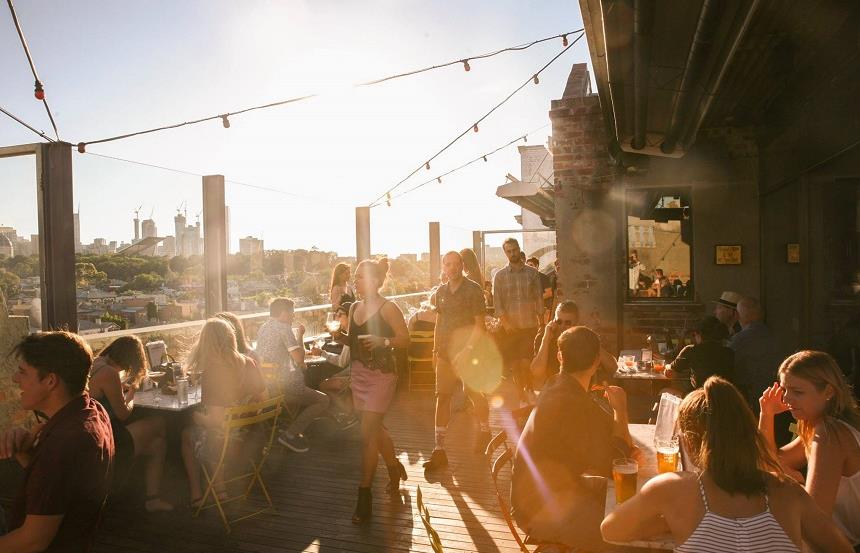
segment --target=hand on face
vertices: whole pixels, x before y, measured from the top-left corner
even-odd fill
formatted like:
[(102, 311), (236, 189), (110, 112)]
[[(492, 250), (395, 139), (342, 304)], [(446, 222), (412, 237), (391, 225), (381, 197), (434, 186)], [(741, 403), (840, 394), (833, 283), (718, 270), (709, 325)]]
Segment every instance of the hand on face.
[(760, 408), (763, 415), (774, 416), (789, 410), (789, 406), (784, 402), (784, 390), (778, 383), (774, 383), (773, 385), (765, 389), (759, 399)]

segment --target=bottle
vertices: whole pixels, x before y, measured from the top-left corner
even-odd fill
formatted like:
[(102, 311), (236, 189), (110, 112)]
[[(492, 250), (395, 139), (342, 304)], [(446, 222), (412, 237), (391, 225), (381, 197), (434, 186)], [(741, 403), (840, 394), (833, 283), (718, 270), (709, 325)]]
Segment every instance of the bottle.
[(675, 346), (674, 338), (672, 328), (665, 328), (666, 344), (666, 356), (665, 356), (667, 360), (675, 358), (677, 353)]

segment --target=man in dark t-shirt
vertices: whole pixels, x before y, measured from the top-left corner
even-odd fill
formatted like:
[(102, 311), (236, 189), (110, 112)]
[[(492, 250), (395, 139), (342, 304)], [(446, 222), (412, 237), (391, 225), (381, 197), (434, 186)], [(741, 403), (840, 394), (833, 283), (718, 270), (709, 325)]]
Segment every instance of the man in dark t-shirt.
[(45, 332), (26, 336), (13, 351), (18, 359), (19, 367), (13, 378), (20, 388), (22, 408), (42, 413), (49, 418), (46, 422), (28, 430), (16, 429), (0, 433), (0, 459), (14, 457), (25, 469), (23, 485), (13, 505), (9, 534), (0, 537), (0, 551), (34, 550), (55, 553), (86, 552), (93, 540), (109, 487), (114, 451), (114, 445), (109, 418), (103, 407), (85, 392), (92, 360), (91, 348), (78, 336), (68, 332)]
[(465, 391), (474, 405), (480, 427), (475, 449), (483, 448), (489, 440), (489, 411), (486, 398), (482, 392), (490, 392), (499, 384), (485, 370), (483, 350), (480, 346), (487, 341), (484, 334), (485, 301), (482, 287), (464, 276), (462, 258), (458, 252), (452, 251), (445, 254), (442, 260), (444, 272), (449, 280), (436, 290), (435, 303), (437, 316), (434, 338), (434, 352), (436, 379), (435, 444), (430, 460), (423, 466), (427, 472), (447, 467), (447, 457), (444, 447), (450, 415), (451, 397), (459, 381), (463, 382)]
[(546, 385), (527, 421), (518, 444), (511, 477), (511, 496), (512, 516), (520, 527), (539, 542), (561, 543), (570, 547), (598, 551), (605, 549), (599, 527), (604, 515), (605, 485), (598, 485), (585, 475), (611, 476), (612, 459), (629, 456), (632, 452), (632, 441), (627, 426), (626, 397), (620, 387), (608, 386), (605, 392), (610, 406), (602, 405), (587, 393), (589, 384), (600, 364), (600, 342), (598, 336), (587, 327), (577, 326), (564, 331), (558, 341), (561, 358), (561, 372)]

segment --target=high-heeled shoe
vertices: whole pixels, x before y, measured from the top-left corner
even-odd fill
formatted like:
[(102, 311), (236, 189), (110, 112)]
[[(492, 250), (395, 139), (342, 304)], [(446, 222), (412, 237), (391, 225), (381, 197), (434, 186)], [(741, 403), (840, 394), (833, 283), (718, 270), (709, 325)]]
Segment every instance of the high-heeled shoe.
[(386, 492), (390, 494), (396, 494), (399, 490), (401, 480), (406, 481), (408, 476), (405, 468), (399, 460), (395, 460), (394, 464), (387, 466), (390, 480), (386, 488)]
[(371, 487), (359, 487), (358, 492), (358, 497), (356, 507), (352, 519), (352, 524), (361, 524), (369, 521), (372, 515), (372, 502)]

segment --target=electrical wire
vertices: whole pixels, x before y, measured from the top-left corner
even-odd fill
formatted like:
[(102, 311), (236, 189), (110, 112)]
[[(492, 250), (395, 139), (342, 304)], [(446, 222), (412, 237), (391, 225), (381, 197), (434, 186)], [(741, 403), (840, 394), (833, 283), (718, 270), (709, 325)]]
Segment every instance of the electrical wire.
[(548, 127), (549, 123), (542, 126), (517, 137), (501, 146), (498, 147), (491, 151), (481, 155), (455, 168), (398, 193), (390, 197), (386, 196), (386, 202), (375, 202), (368, 207), (377, 207), (383, 203), (387, 203), (417, 190), (442, 178), (459, 171), (479, 161), (484, 160), (490, 156), (519, 142), (529, 136)]
[(378, 203), (381, 199), (386, 197), (417, 173), (423, 168), (429, 168), (432, 161), (452, 146), (467, 134), (477, 128), (479, 124), (507, 102), (521, 90), (531, 82), (539, 83), (539, 75), (571, 48), (585, 35), (584, 30), (577, 38), (551, 59), (542, 67), (502, 100), (494, 106), (486, 113), (438, 151), (423, 162), (405, 177), (393, 186), (388, 189), (368, 204), (371, 206)]
[(60, 140), (58, 129), (44, 94), (43, 87), (38, 75), (25, 37), (19, 22), (17, 16), (12, 0), (6, 0), (15, 26), (22, 46), (25, 53), (33, 76), (35, 80), (35, 88), (37, 97), (40, 92), (44, 95), (40, 99), (44, 106), (58, 141)]
[[(84, 153), (88, 145), (110, 142), (129, 138), (141, 135), (193, 125), (214, 120), (221, 119), (225, 128), (230, 128), (229, 117), (246, 113), (251, 111), (265, 109), (298, 102), (321, 96), (321, 94), (315, 93), (227, 112), (178, 123), (166, 125), (160, 127), (133, 132), (95, 140), (78, 142), (78, 151)], [(492, 52), (461, 58), (457, 60), (418, 69), (356, 84), (355, 87), (364, 87), (384, 83), (389, 81), (459, 64), (463, 64), (467, 71), (471, 70), (468, 61), (472, 60), (489, 58), (507, 52), (524, 50), (541, 43), (560, 38), (566, 43), (568, 34), (584, 33), (584, 29), (579, 29), (529, 42), (500, 49)]]
[(46, 140), (50, 142), (55, 142), (55, 140), (51, 138), (42, 132), (36, 129), (24, 121), (5, 109), (0, 105), (0, 111), (23, 126), (35, 133)]

